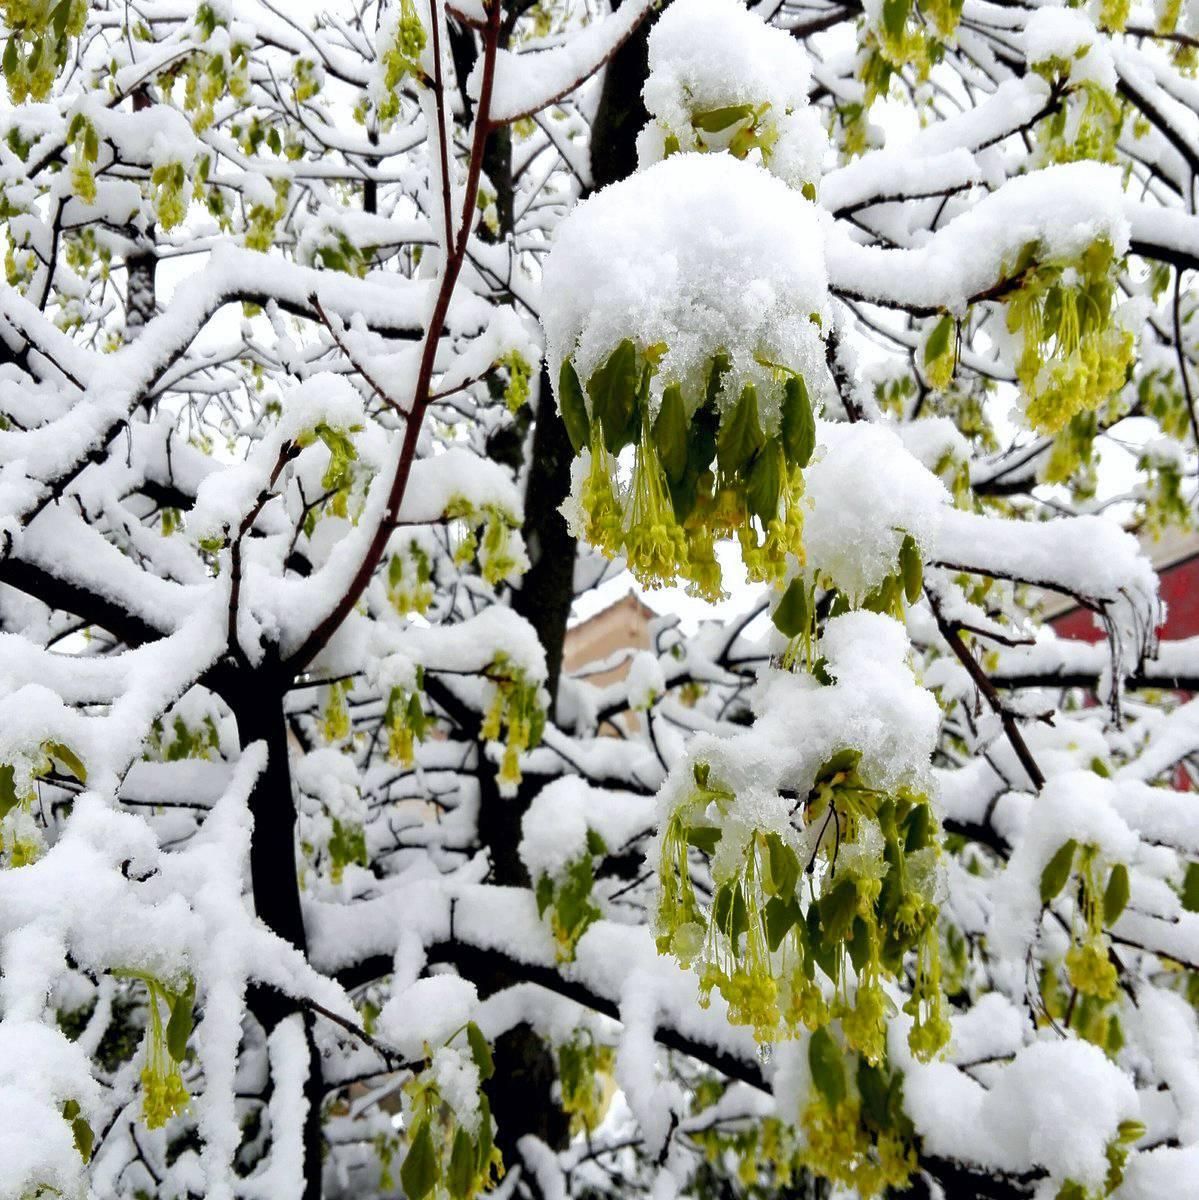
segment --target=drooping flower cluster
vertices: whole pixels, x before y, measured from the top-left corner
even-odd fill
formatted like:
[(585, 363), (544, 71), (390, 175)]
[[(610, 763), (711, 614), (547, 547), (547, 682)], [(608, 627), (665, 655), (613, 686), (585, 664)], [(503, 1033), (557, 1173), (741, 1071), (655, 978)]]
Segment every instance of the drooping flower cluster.
[[(503, 1158), (494, 1143), (494, 1124), (488, 1099), (481, 1086), (495, 1071), (488, 1040), (472, 1021), (456, 1033), (444, 1045), (432, 1050), (426, 1046), (426, 1066), (403, 1086), (403, 1100), (408, 1149), (399, 1172), (405, 1196), (412, 1200), (433, 1196), (438, 1200), (469, 1200), (489, 1190), (504, 1174)], [(461, 1049), (453, 1044), (465, 1035), (466, 1045)]]
[(39, 826), (32, 816), (37, 781), (57, 770), (84, 785), (87, 781), (87, 771), (85, 765), (69, 746), (57, 741), (46, 741), (35, 747), (32, 752), (14, 755), (10, 762), (0, 762), (0, 864), (14, 868), (26, 866), (38, 859), (44, 847), (44, 840)]
[(495, 503), (477, 507), (464, 497), (453, 497), (445, 507), (446, 520), (461, 522), (465, 530), (454, 552), (455, 563), (461, 568), (475, 558), (485, 581), (492, 586), (515, 582), (528, 567), (528, 560), (519, 536), (519, 522), (516, 516)]
[(388, 599), (397, 612), (404, 616), (414, 613), (421, 615), (426, 613), (433, 599), (432, 565), (428, 553), (413, 539), (392, 554), (388, 564), (387, 583)]
[(903, 1191), (916, 1167), (913, 1126), (903, 1110), (901, 1073), (871, 1062), (864, 1056), (846, 1053), (829, 1030), (820, 1028), (810, 1037), (808, 1059), (813, 1088), (799, 1119), (807, 1140), (799, 1161), (817, 1174), (866, 1198), (893, 1190)]
[(384, 722), (388, 735), (388, 756), (390, 761), (409, 768), (414, 762), (415, 743), (423, 741), (433, 723), (422, 703), (424, 680), (423, 668), (415, 666), (413, 687), (409, 688), (397, 685), (391, 688), (384, 716)]
[[(729, 358), (722, 354), (710, 361), (703, 393), (674, 382), (665, 385), (656, 413), (650, 409), (650, 382), (665, 347), (639, 347), (626, 338), (587, 382), (586, 397), (572, 362), (564, 361), (559, 382), (559, 401), (570, 436), (583, 464), (576, 490), (584, 537), (611, 558), (623, 554), (633, 574), (648, 588), (669, 586), (682, 577), (693, 593), (713, 600), (723, 595), (715, 545), (736, 536), (751, 580), (781, 582), (790, 556), (802, 563), (802, 469), (809, 463), (815, 444), (815, 421), (803, 376), (772, 363), (773, 394), (761, 397), (757, 385), (747, 382), (731, 395)], [(617, 457), (626, 446), (633, 446), (632, 472), (626, 485), (617, 470)], [(764, 410), (775, 414), (771, 425), (764, 422)]]
[[(808, 102), (809, 72), (807, 59), (794, 38), (760, 19), (735, 0), (695, 0), (681, 9), (667, 9), (654, 28), (649, 47), (649, 74), (644, 93), (651, 121), (638, 138), (638, 152), (643, 166), (681, 152), (724, 153), (756, 162), (814, 200), (827, 140), (817, 112)], [(724, 60), (714, 69), (709, 47), (721, 45)]]
[(485, 671), (489, 697), (481, 728), (481, 737), (488, 742), (498, 742), (503, 737), (505, 744), (498, 778), (501, 789), (506, 794), (515, 789), (522, 777), (520, 762), (521, 755), (539, 744), (545, 729), (547, 694), (542, 684), (529, 680), (524, 670), (513, 662), (505, 653), (499, 652)]
[(907, 74), (924, 84), (933, 68), (944, 57), (946, 46), (955, 36), (964, 0), (884, 0), (866, 6), (861, 24), (856, 76), (862, 87), (862, 100), (848, 99), (836, 106), (839, 122), (838, 135), (846, 156), (863, 153), (868, 143), (868, 116), (875, 101), (888, 98), (893, 82)]
[(588, 1031), (581, 1029), (557, 1047), (557, 1065), (562, 1097), (562, 1108), (570, 1117), (572, 1134), (591, 1134), (603, 1120), (613, 1099), (614, 1089), (608, 1085), (615, 1067), (615, 1053), (612, 1047), (597, 1042)]
[(815, 595), (817, 584), (826, 587), (828, 620), (855, 608), (903, 619), (906, 605), (915, 604), (921, 596), (923, 583), (923, 561), (916, 540), (909, 534), (903, 534), (894, 568), (874, 587), (863, 596), (847, 596), (815, 565), (808, 573), (794, 577), (783, 592), (772, 614), (773, 625), (790, 640), (782, 658), (782, 665), (788, 668), (802, 666), (819, 677), (823, 671), (816, 657), (816, 639), (817, 629)]
[[(227, 94), (241, 100), (248, 94), (250, 47), (229, 29), (230, 37), (223, 36), (230, 25), (211, 3), (202, 3), (196, 7), (194, 39), (205, 47), (188, 56), (177, 70), (184, 83), (183, 110), (188, 114), (197, 133), (205, 131), (214, 121), (216, 104)], [(218, 29), (222, 30), (221, 36), (214, 36)]]
[(1057, 433), (1075, 414), (1097, 408), (1124, 385), (1134, 360), (1135, 337), (1114, 315), (1119, 263), (1110, 241), (1098, 239), (1074, 261), (1036, 260), (1037, 245), (1027, 246), (1008, 277), (1020, 280), (1007, 302), (1007, 329), (1019, 338), (1020, 347), (1015, 371), (1026, 398), (1026, 416), (1031, 426), (1045, 433)]
[(1068, 840), (1059, 847), (1043, 870), (1040, 883), (1041, 902), (1047, 905), (1061, 895), (1073, 879), (1073, 904), (1069, 928), (1070, 944), (1063, 961), (1069, 994), (1063, 993), (1057, 971), (1047, 964), (1042, 979), (1042, 996), (1048, 1017), (1063, 1022), (1114, 1055), (1124, 1042), (1118, 1014), (1112, 1011), (1112, 1003), (1118, 999), (1118, 974), (1105, 931), (1120, 917), (1130, 898), (1130, 878), (1127, 866), (1119, 861), (1108, 866), (1097, 847)]
[(543, 874), (536, 880), (535, 893), (539, 916), (544, 918), (549, 914), (551, 928), (555, 939), (559, 961), (573, 961), (576, 944), (589, 926), (602, 915), (592, 898), (595, 879), (594, 860), (608, 853), (603, 838), (593, 830), (588, 829), (586, 850), (556, 874)]
[[(933, 1057), (948, 1039), (939, 960), (936, 821), (926, 798), (902, 792), (891, 795), (865, 785), (857, 773), (858, 752), (846, 749), (824, 763), (810, 792), (801, 802), (804, 832), (755, 829), (728, 870), (718, 867), (717, 848), (736, 817), (736, 795), (713, 778), (707, 763), (694, 766), (694, 788), (671, 816), (662, 834), (656, 928), (659, 950), (700, 971), (702, 998), (716, 988), (728, 1004), (730, 1022), (751, 1026), (760, 1043), (795, 1037), (803, 1027), (816, 1030), (837, 1019), (848, 1044), (875, 1066), (885, 1058), (886, 1018), (893, 1009), (882, 985), (897, 978), (909, 953), (915, 954), (915, 986), (905, 1008), (915, 1019), (908, 1043), (922, 1061)], [(712, 858), (712, 901), (701, 904), (692, 877), (692, 852)]]
[(71, 40), (83, 33), (88, 11), (86, 0), (5, 0), (0, 7), (0, 18), (8, 34), (1, 65), (13, 104), (20, 104), (28, 98), (43, 100), (47, 97), (57, 75), (67, 63), (71, 48)]
[[(145, 1062), (140, 1076), (143, 1093), (143, 1118), (148, 1129), (157, 1129), (184, 1110), (190, 1097), (182, 1078), (180, 1064), (185, 1057), (194, 1019), (195, 981), (189, 978), (182, 987), (172, 988), (156, 977), (145, 973), (117, 971), (114, 975), (141, 980), (147, 990), (147, 1021)], [(164, 1022), (163, 1009), (169, 1014)]]

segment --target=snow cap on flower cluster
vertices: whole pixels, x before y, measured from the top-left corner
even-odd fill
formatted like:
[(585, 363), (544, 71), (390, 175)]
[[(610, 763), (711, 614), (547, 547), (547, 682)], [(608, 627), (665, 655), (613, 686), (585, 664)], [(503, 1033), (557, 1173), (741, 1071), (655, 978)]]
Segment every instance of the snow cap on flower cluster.
[(925, 557), (934, 547), (942, 513), (950, 498), (943, 482), (912, 456), (896, 433), (880, 425), (821, 422), (818, 427), (818, 455), (805, 474), (806, 495), (811, 508), (805, 519), (804, 539), (808, 560), (844, 594), (858, 601), (894, 572), (905, 534), (910, 534)]
[[(713, 778), (736, 795), (735, 817), (749, 830), (756, 828), (791, 836), (792, 803), (779, 797), (782, 789), (807, 795), (821, 766), (840, 751), (851, 748), (861, 753), (857, 769), (865, 785), (889, 792), (903, 786), (921, 792), (930, 786), (929, 764), (940, 730), (941, 712), (931, 693), (917, 683), (909, 662), (910, 647), (904, 627), (890, 616), (857, 610), (829, 620), (819, 645), (833, 683), (822, 686), (810, 675), (779, 670), (768, 672), (752, 700), (757, 719), (752, 727), (732, 737), (701, 734), (693, 738), (687, 762), (671, 773), (656, 799), (660, 824), (692, 790), (691, 763), (707, 762)], [(736, 849), (726, 830), (717, 854), (724, 857), (726, 841)]]
[(1052, 777), (1039, 795), (1020, 839), (994, 889), (994, 908), (988, 928), (988, 939), (998, 952), (1021, 966), (1036, 929), (1041, 910), (1040, 879), (1047, 864), (1062, 845), (1072, 839), (1080, 845), (1096, 846), (1107, 861), (1130, 863), (1137, 855), (1138, 839), (1117, 810), (1118, 786), (1088, 770), (1073, 770)]
[(693, 116), (747, 105), (766, 110), (762, 119), (772, 124), (778, 136), (770, 151), (769, 169), (794, 186), (818, 182), (828, 141), (818, 116), (808, 103), (810, 72), (807, 55), (797, 38), (750, 13), (739, 0), (676, 0), (655, 25), (649, 40), (649, 71), (643, 94), (652, 121), (638, 138), (639, 162), (644, 166), (664, 158), (666, 137), (672, 135), (688, 149)]
[(478, 1005), (478, 994), (474, 984), (457, 976), (442, 974), (420, 979), (389, 999), (380, 1013), (378, 1025), (379, 1034), (407, 1060), (424, 1058), (426, 1045), (431, 1050), (440, 1047), (471, 1020)]
[(233, 464), (207, 476), (198, 489), (196, 502), (188, 517), (188, 531), (197, 542), (235, 530), (243, 516), (251, 510), (257, 497), (264, 487), (284, 445), (311, 434), (320, 424), (343, 432), (365, 425), (363, 398), (347, 379), (329, 372), (319, 372), (283, 394), (283, 412), (277, 422), (259, 442), (244, 462)]
[(1070, 83), (1092, 82), (1106, 91), (1115, 92), (1117, 79), (1110, 49), (1105, 38), (1100, 35), (1085, 10), (1051, 7), (1036, 8), (1028, 18), (1021, 35), (1022, 46), (1028, 62), (1036, 66), (1055, 60), (1068, 64)]
[[(819, 320), (823, 319), (828, 301), (822, 232), (815, 206), (763, 169), (726, 155), (679, 154), (604, 190), (577, 207), (562, 225), (544, 270), (542, 309), (551, 377), (556, 379), (563, 360), (570, 358), (584, 383), (626, 337), (644, 347), (666, 345), (652, 388), (657, 398), (666, 384), (679, 381), (689, 396), (702, 395), (712, 357), (727, 352), (733, 365), (725, 387), (726, 402), (734, 401), (744, 383), (754, 382), (763, 395), (773, 390), (772, 372), (762, 361), (780, 364), (803, 374), (811, 386), (825, 375)], [(762, 412), (768, 429), (778, 415)]]

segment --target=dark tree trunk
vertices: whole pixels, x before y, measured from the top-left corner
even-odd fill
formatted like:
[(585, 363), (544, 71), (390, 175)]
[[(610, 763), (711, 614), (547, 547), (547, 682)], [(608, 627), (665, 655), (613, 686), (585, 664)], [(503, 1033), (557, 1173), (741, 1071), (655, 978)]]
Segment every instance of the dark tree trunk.
[(526, 489), (523, 536), (531, 564), (512, 600), (512, 607), (534, 627), (547, 656), (547, 686), (551, 699), (551, 719), (556, 706), (566, 630), (573, 598), (573, 576), (578, 546), (558, 508), (569, 494), (571, 461), (575, 455), (554, 399), (547, 370), (541, 368), (536, 417)]
[[(140, 247), (126, 257), (127, 282), (126, 303), (126, 336), (129, 341), (136, 338), (155, 313), (156, 303), (156, 253), (153, 246), (153, 225), (143, 235), (134, 227), (129, 228), (128, 236)], [(147, 88), (143, 86), (135, 90), (132, 96), (132, 108), (136, 112), (151, 108), (152, 101)]]
[[(648, 37), (657, 15), (651, 15), (638, 28), (611, 59), (605, 72), (599, 103), (592, 123), (590, 151), (593, 186), (596, 190), (630, 176), (637, 168), (635, 139), (650, 117), (641, 96), (648, 73)], [(613, 9), (619, 8), (622, 0), (614, 0)]]
[[(548, 372), (542, 367), (526, 486), (523, 536), (531, 564), (512, 600), (512, 608), (532, 625), (546, 653), (551, 716), (556, 708), (566, 631), (571, 609), (577, 544), (558, 509), (569, 490), (573, 449), (557, 409)], [(495, 1047), (496, 1074), (487, 1086), (498, 1128), (497, 1142), (509, 1163), (515, 1160), (518, 1138), (530, 1132), (555, 1149), (563, 1149), (569, 1141), (569, 1119), (549, 1097), (557, 1069), (550, 1049), (524, 1024), (499, 1038)], [(634, 140), (647, 118), (640, 96), (647, 69), (646, 31), (643, 26), (615, 56), (608, 67), (593, 132), (592, 167), (597, 187), (630, 174), (636, 165)], [(527, 886), (531, 883), (517, 855), (522, 816), (546, 780), (527, 775), (514, 799), (503, 799), (488, 776), (483, 780), (480, 813), (480, 837), (490, 851), (493, 879), (502, 885)], [(507, 129), (488, 141), (487, 173), (496, 191), (501, 231), (505, 236), (512, 228), (511, 140)], [(485, 995), (517, 981), (496, 976), (480, 991)]]
[[(257, 741), (266, 744), (267, 762), (248, 799), (253, 822), (250, 851), (251, 888), (256, 913), (266, 926), (306, 954), (307, 948), (296, 861), (296, 808), (290, 773), (287, 732), (283, 704), (285, 681), (270, 667), (238, 673), (224, 694), (238, 722), (239, 740), (243, 750)], [(304, 1131), (304, 1200), (321, 1200), (323, 1080), (319, 1055), (314, 1041), (311, 1014), (274, 989), (258, 986), (250, 988), (249, 1007), (268, 1035), (283, 1019), (298, 1013), (303, 1017), (310, 1065), (305, 1089), (308, 1106)]]

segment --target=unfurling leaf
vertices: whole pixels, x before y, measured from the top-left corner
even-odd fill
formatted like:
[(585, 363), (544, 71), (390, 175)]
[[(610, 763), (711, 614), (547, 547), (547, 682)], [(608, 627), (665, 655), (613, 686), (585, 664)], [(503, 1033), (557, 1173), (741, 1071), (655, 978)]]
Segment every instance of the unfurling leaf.
[(914, 604), (920, 598), (923, 580), (923, 565), (918, 546), (910, 534), (906, 534), (901, 545), (899, 560), (905, 596), (909, 604)]
[(1103, 898), (1104, 921), (1109, 927), (1117, 920), (1126, 907), (1130, 897), (1130, 880), (1127, 865), (1118, 862), (1112, 869)]
[(728, 475), (736, 475), (748, 467), (753, 457), (763, 446), (765, 439), (760, 425), (756, 390), (753, 385), (746, 385), (733, 409), (724, 415), (717, 441), (717, 456), (721, 471)]
[(844, 1099), (846, 1092), (846, 1079), (841, 1051), (827, 1029), (821, 1028), (813, 1033), (809, 1043), (809, 1063), (813, 1084), (831, 1106), (835, 1107)]
[(810, 624), (810, 610), (806, 584), (802, 578), (796, 577), (788, 586), (772, 614), (772, 621), (782, 634), (789, 638), (797, 637), (808, 629)]
[(688, 429), (682, 389), (678, 384), (671, 384), (664, 390), (660, 409), (653, 428), (654, 445), (670, 484), (678, 483), (685, 473), (688, 460)]
[(801, 376), (789, 376), (785, 383), (781, 422), (781, 431), (784, 454), (788, 465), (802, 469), (810, 462), (815, 446), (816, 433), (813, 413), (806, 385)]
[(401, 1179), (406, 1197), (410, 1200), (421, 1200), (433, 1190), (438, 1178), (437, 1158), (428, 1123), (422, 1123), (416, 1132), (400, 1170)]
[(590, 424), (581, 383), (573, 364), (568, 360), (564, 360), (559, 375), (558, 401), (561, 415), (573, 448), (577, 455), (590, 441)]
[(1040, 894), (1042, 903), (1047, 904), (1059, 894), (1068, 880), (1077, 844), (1074, 839), (1069, 839), (1053, 855), (1042, 872), (1040, 883)]

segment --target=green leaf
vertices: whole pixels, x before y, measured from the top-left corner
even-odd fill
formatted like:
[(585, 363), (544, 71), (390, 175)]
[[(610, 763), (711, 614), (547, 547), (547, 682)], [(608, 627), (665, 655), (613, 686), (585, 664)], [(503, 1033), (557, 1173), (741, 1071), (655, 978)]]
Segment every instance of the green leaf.
[(810, 610), (806, 584), (802, 578), (796, 577), (787, 587), (772, 615), (772, 622), (786, 638), (794, 638), (807, 631), (810, 626)]
[(19, 799), (15, 790), (15, 774), (14, 767), (10, 764), (0, 764), (0, 819), (7, 815), (9, 811), (18, 805)]
[(910, 0), (884, 0), (882, 16), (884, 29), (890, 38), (895, 41), (902, 39), (910, 5)]
[(167, 1048), (174, 1061), (182, 1061), (186, 1054), (188, 1041), (194, 1025), (194, 1006), (196, 987), (194, 978), (190, 978), (184, 991), (174, 998), (171, 1003), (171, 1012), (166, 1031)]
[(954, 319), (946, 313), (940, 320), (931, 333), (925, 345), (923, 359), (925, 366), (940, 358), (948, 351), (950, 343), (950, 337), (955, 327)]
[(672, 384), (664, 389), (661, 405), (653, 429), (654, 444), (669, 482), (676, 483), (682, 479), (688, 465), (688, 427), (682, 390), (678, 384)]
[(833, 779), (836, 775), (852, 771), (857, 765), (861, 757), (861, 751), (855, 748), (845, 748), (834, 753), (819, 769), (816, 776), (816, 782), (824, 782)]
[(777, 833), (772, 832), (766, 835), (767, 855), (767, 863), (769, 878), (767, 889), (773, 895), (785, 897), (793, 896), (799, 878), (800, 868), (799, 860), (794, 852)]
[(799, 376), (791, 376), (785, 381), (781, 421), (781, 431), (784, 454), (788, 465), (802, 469), (807, 466), (814, 451), (816, 438), (815, 422), (805, 381)]
[(802, 913), (793, 895), (785, 897), (775, 896), (768, 900), (764, 908), (763, 921), (768, 945), (771, 952), (776, 952), (787, 933), (802, 920)]
[(696, 826), (687, 828), (686, 835), (687, 843), (710, 857), (714, 854), (722, 835), (721, 828), (713, 826)]
[(474, 1144), (464, 1128), (459, 1127), (454, 1140), (449, 1167), (447, 1184), (450, 1195), (454, 1200), (465, 1200), (470, 1194), (476, 1171)]
[(836, 981), (838, 977), (838, 962), (835, 944), (825, 939), (822, 932), (819, 905), (813, 904), (808, 907), (806, 918), (807, 936), (806, 941), (816, 962), (829, 978)]
[(560, 412), (574, 451), (577, 455), (590, 442), (590, 424), (581, 383), (574, 367), (570, 360), (564, 360), (559, 373), (558, 402)]
[(857, 1084), (862, 1103), (863, 1114), (879, 1128), (885, 1130), (889, 1129), (892, 1123), (889, 1104), (890, 1092), (886, 1078), (882, 1070), (872, 1065), (864, 1058), (860, 1058), (857, 1070)]
[(400, 1169), (401, 1180), (407, 1200), (421, 1200), (433, 1190), (438, 1178), (437, 1158), (428, 1122), (420, 1124), (411, 1142), (409, 1150)]
[(554, 894), (554, 881), (549, 875), (541, 875), (537, 882), (535, 893), (539, 916), (542, 917), (553, 902)]
[(16, 34), (11, 34), (7, 40), (2, 61), (0, 65), (6, 77), (10, 77), (17, 69), (19, 64), (19, 56)]
[(639, 381), (636, 366), (636, 347), (630, 339), (624, 339), (604, 365), (595, 371), (587, 385), (593, 419), (600, 423), (606, 447), (610, 453), (616, 453), (636, 438), (637, 394)]
[(856, 971), (861, 972), (869, 959), (870, 949), (870, 932), (866, 922), (859, 916), (855, 916), (852, 925), (852, 932), (847, 944), (851, 961)]
[(904, 846), (906, 853), (912, 853), (925, 848), (932, 843), (932, 816), (930, 807), (926, 804), (920, 803), (915, 805), (904, 821), (905, 839)]
[(48, 754), (62, 764), (71, 775), (81, 783), (87, 783), (87, 772), (85, 766), (76, 754), (67, 746), (58, 742), (48, 742), (45, 747)]
[(748, 912), (744, 892), (740, 885), (734, 888), (732, 906), (730, 936), (735, 944), (742, 934), (748, 930)]
[(809, 1044), (809, 1063), (813, 1084), (832, 1107), (839, 1105), (846, 1095), (846, 1079), (841, 1051), (827, 1029), (821, 1027), (812, 1034)]
[(713, 357), (707, 382), (706, 401), (708, 405), (714, 406), (722, 384), (724, 375), (729, 371), (731, 364), (729, 356), (723, 351), (718, 351)]
[(695, 128), (707, 133), (715, 133), (726, 129), (740, 121), (754, 118), (754, 109), (750, 103), (722, 107), (691, 115), (691, 123)]
[(62, 1110), (63, 1119), (70, 1122), (76, 1149), (85, 1164), (90, 1161), (95, 1139), (94, 1133), (88, 1121), (80, 1115), (81, 1111), (77, 1100), (71, 1099), (64, 1103)]
[(696, 505), (700, 477), (707, 471), (716, 452), (716, 436), (719, 418), (714, 408), (705, 403), (691, 418), (687, 443), (687, 466), (682, 478), (677, 481), (668, 480), (675, 517), (681, 523), (687, 520)]
[(901, 545), (899, 560), (905, 596), (909, 604), (915, 604), (921, 596), (923, 577), (923, 564), (917, 544), (910, 534), (906, 534)]
[(853, 879), (845, 878), (837, 883), (820, 898), (819, 905), (821, 926), (826, 939), (831, 942), (843, 941), (851, 929), (853, 920), (857, 912), (858, 901), (857, 888)]
[(588, 853), (595, 857), (602, 857), (607, 855), (608, 849), (603, 837), (596, 831), (589, 828), (586, 835), (586, 845)]
[(774, 442), (765, 446), (755, 459), (750, 470), (746, 490), (746, 500), (750, 512), (758, 517), (764, 527), (778, 515), (782, 481), (779, 447)]
[(1068, 880), (1077, 844), (1074, 839), (1068, 839), (1053, 855), (1043, 870), (1040, 881), (1040, 894), (1042, 903), (1047, 904), (1059, 894)]
[(480, 1091), (479, 1096), (479, 1108), (480, 1112), (479, 1131), (476, 1144), (477, 1168), (479, 1174), (486, 1175), (489, 1170), (493, 1144), (492, 1117), (490, 1105), (487, 1095)]
[(858, 891), (857, 884), (848, 878), (837, 883), (820, 897), (820, 926), (829, 942), (843, 942), (849, 934), (858, 910)]
[(756, 388), (750, 384), (745, 386), (737, 403), (732, 410), (724, 415), (717, 441), (717, 457), (721, 471), (730, 476), (741, 473), (764, 444), (765, 438), (760, 426)]
[(1130, 881), (1127, 866), (1118, 862), (1112, 869), (1103, 898), (1104, 923), (1111, 926), (1119, 917), (1127, 905), (1130, 895)]
[[(1182, 904), (1185, 911), (1192, 912), (1199, 912), (1199, 863), (1189, 863), (1185, 873), (1181, 896)], [(3, 768), (0, 768), (0, 785), (3, 780)]]
[(475, 1022), (471, 1021), (467, 1026), (467, 1036), (472, 1056), (479, 1071), (480, 1078), (485, 1081), (491, 1078), (494, 1073), (494, 1062), (490, 1046), (485, 1036)]
[(719, 888), (715, 895), (712, 914), (713, 920), (717, 927), (731, 937), (732, 933), (732, 914), (734, 902), (734, 891), (737, 885), (734, 881), (728, 881)]

